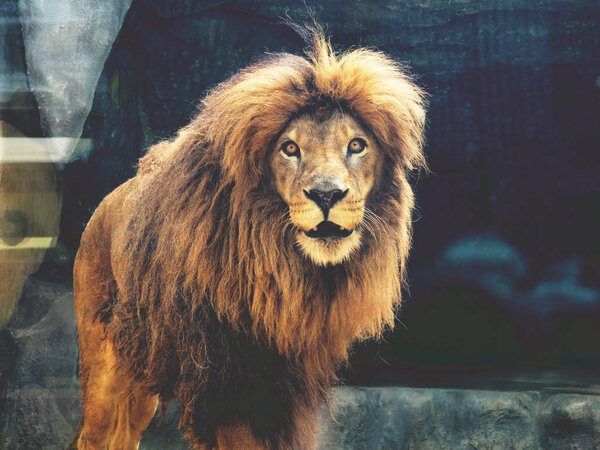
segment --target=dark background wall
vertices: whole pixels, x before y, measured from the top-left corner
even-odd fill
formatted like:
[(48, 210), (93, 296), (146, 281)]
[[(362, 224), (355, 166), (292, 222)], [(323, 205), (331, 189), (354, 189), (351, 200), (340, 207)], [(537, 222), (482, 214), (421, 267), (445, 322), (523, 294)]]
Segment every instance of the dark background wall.
[[(356, 45), (375, 47), (408, 64), (422, 86), (430, 95), (426, 151), (432, 174), (414, 174), (412, 182), (418, 198), (412, 256), (409, 262), (411, 292), (406, 294), (396, 330), (381, 344), (368, 344), (357, 349), (348, 377), (352, 383), (410, 382), (430, 371), (504, 367), (571, 367), (595, 369), (600, 361), (600, 238), (600, 3), (594, 0), (406, 1), (373, 0), (348, 2), (335, 0), (309, 4), (339, 50)], [(83, 136), (92, 140), (93, 150), (88, 159), (72, 162), (64, 167), (65, 192), (59, 249), (50, 252), (37, 276), (49, 281), (66, 280), (84, 225), (103, 196), (134, 174), (134, 164), (149, 146), (187, 124), (205, 91), (269, 51), (301, 52), (304, 43), (279, 19), (286, 14), (301, 22), (309, 18), (304, 2), (248, 1), (134, 0), (102, 73)]]

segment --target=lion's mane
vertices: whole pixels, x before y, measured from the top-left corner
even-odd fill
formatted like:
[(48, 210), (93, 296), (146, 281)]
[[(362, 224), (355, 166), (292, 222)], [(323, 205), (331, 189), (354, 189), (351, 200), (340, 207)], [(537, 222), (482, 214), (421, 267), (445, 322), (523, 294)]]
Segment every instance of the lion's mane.
[[(272, 54), (217, 86), (205, 97), (195, 118), (171, 140), (158, 144), (139, 162), (139, 189), (132, 193), (134, 205), (126, 235), (112, 246), (121, 249), (114, 300), (101, 315), (114, 346), (131, 366), (127, 368), (165, 399), (180, 398), (182, 405), (181, 424), (194, 429), (198, 440), (213, 442), (217, 424), (241, 419), (249, 421), (256, 436), (275, 446), (288, 445), (297, 435), (311, 436), (311, 417), (336, 378), (335, 369), (346, 360), (351, 341), (378, 336), (394, 323), (394, 307), (400, 300), (405, 262), (410, 244), (413, 197), (405, 172), (425, 165), (422, 147), (424, 120), (423, 96), (403, 68), (379, 52), (361, 48), (337, 55), (319, 30), (312, 32), (313, 42), (305, 57), (286, 54)], [(382, 219), (370, 239), (366, 233), (361, 250), (341, 265), (318, 267), (296, 249), (294, 231), (285, 219), (288, 206), (279, 198), (272, 183), (267, 153), (290, 119), (323, 107), (343, 108), (371, 129), (386, 157), (384, 173), (367, 206)]]

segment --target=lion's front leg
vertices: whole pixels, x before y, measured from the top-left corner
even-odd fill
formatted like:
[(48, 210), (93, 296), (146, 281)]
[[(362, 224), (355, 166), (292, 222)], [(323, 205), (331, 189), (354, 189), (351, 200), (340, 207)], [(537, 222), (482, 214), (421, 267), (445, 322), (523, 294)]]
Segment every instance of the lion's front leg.
[(120, 383), (116, 381), (112, 347), (107, 340), (99, 341), (95, 347), (81, 345), (82, 338), (80, 334), (80, 347), (83, 351), (80, 356), (80, 376), (82, 399), (82, 425), (77, 441), (76, 448), (80, 450), (105, 449), (108, 443), (109, 435), (115, 419)]
[(140, 391), (135, 392), (125, 391), (119, 397), (113, 426), (109, 440), (109, 450), (137, 450), (143, 433), (154, 416), (158, 403), (158, 395), (153, 395)]
[(81, 431), (77, 445), (78, 450), (89, 449), (100, 449), (105, 450), (107, 445), (110, 450), (137, 450), (142, 434), (149, 424), (155, 413), (158, 403), (158, 395), (151, 394), (135, 386), (125, 374), (117, 369), (118, 365), (115, 353), (109, 341), (105, 339), (99, 346), (96, 362), (92, 367), (85, 366), (85, 375), (82, 379), (83, 418)]

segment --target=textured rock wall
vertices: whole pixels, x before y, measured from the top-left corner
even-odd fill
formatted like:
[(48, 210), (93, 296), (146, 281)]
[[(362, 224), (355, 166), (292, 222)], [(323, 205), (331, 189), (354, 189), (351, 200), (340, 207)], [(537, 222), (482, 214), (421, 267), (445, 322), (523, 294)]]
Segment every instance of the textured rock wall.
[(324, 415), (327, 424), (320, 438), (320, 448), (345, 449), (462, 449), (485, 448), (547, 449), (564, 449), (569, 448), (592, 449), (600, 447), (600, 400), (597, 396), (545, 394), (537, 392), (503, 392), (460, 390), (391, 388), (340, 388), (335, 391), (335, 400), (339, 403), (333, 420)]

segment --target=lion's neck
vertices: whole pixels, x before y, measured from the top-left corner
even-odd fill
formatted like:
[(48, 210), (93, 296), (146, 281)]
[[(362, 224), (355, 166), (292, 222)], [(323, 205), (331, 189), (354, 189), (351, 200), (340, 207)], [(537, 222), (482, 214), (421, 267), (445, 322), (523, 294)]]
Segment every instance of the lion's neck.
[[(266, 254), (242, 259), (236, 272), (240, 278), (220, 279), (212, 301), (216, 311), (237, 322), (243, 310), (247, 311), (253, 333), (276, 347), (279, 352), (292, 358), (300, 357), (316, 367), (326, 367), (329, 371), (347, 358), (347, 349), (354, 340), (380, 336), (384, 328), (393, 326), (394, 307), (400, 299), (400, 277), (394, 243), (386, 246), (379, 246), (363, 253), (346, 264), (327, 267), (319, 267), (311, 264), (291, 249), (283, 257), (271, 258)], [(243, 300), (236, 303), (231, 300), (231, 292), (239, 292)], [(219, 287), (228, 297), (219, 297)]]

